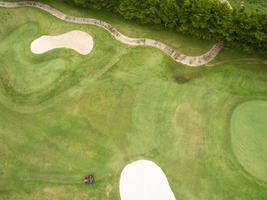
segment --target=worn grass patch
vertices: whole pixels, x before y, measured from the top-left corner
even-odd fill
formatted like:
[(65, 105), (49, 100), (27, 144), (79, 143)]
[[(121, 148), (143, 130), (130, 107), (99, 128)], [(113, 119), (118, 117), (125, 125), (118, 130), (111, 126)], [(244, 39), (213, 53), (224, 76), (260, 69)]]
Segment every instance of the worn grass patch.
[[(154, 160), (164, 171), (177, 199), (192, 200), (223, 200), (227, 199), (242, 200), (262, 200), (267, 196), (266, 183), (247, 177), (243, 168), (235, 158), (231, 148), (230, 119), (233, 107), (238, 103), (257, 98), (266, 99), (267, 89), (267, 68), (256, 55), (244, 55), (232, 50), (224, 50), (212, 63), (213, 67), (190, 68), (177, 63), (157, 49), (146, 47), (128, 47), (113, 39), (108, 32), (95, 26), (80, 25), (63, 22), (40, 10), (29, 8), (5, 9), (0, 8), (0, 170), (0, 199), (10, 200), (17, 199), (73, 199), (114, 200), (119, 199), (119, 179), (121, 171), (126, 164), (137, 159)], [(144, 36), (162, 40), (185, 53), (199, 54), (206, 51), (212, 43), (193, 39), (167, 31), (161, 32), (161, 28), (149, 28), (124, 21), (115, 16), (76, 9), (54, 1), (54, 5), (68, 13), (105, 19), (126, 34), (140, 37)], [(94, 50), (87, 56), (82, 56), (69, 49), (57, 49), (42, 55), (35, 55), (30, 52), (30, 42), (43, 34), (54, 35), (72, 30), (81, 30), (90, 33), (94, 39)], [(89, 174), (94, 174), (96, 183), (89, 187), (83, 184), (83, 177)], [(247, 63), (246, 57), (258, 59), (258, 63)]]

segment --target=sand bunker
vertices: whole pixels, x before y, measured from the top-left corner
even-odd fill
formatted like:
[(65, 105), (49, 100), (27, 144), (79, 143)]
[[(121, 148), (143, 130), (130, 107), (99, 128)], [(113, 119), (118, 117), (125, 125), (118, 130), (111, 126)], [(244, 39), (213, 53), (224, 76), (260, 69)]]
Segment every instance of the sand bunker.
[(139, 160), (128, 165), (124, 168), (121, 174), (120, 181), (120, 192), (121, 200), (175, 200), (175, 197), (170, 187), (167, 179), (164, 173), (158, 165), (151, 161), (143, 160)]
[(42, 54), (54, 49), (59, 48), (67, 48), (72, 49), (74, 50), (80, 54), (85, 55), (89, 54), (92, 51), (93, 47), (93, 38), (87, 33), (82, 31), (76, 30), (59, 35), (53, 36), (51, 36), (45, 35), (38, 38), (31, 43), (31, 51), (36, 54)]
[(122, 34), (108, 23), (98, 19), (88, 18), (82, 18), (68, 15), (46, 4), (39, 2), (32, 1), (16, 2), (10, 2), (0, 1), (0, 7), (12, 8), (19, 7), (34, 7), (45, 11), (59, 19), (69, 22), (79, 24), (86, 24), (95, 25), (103, 28), (108, 31), (113, 35), (115, 39), (125, 44), (136, 46), (140, 45), (151, 46), (159, 49), (170, 56), (177, 62), (190, 66), (195, 67), (204, 65), (208, 63), (216, 57), (223, 47), (223, 43), (221, 42), (216, 43), (208, 52), (199, 56), (187, 56), (180, 53), (176, 51), (169, 46), (161, 42), (154, 40), (146, 38), (132, 38)]

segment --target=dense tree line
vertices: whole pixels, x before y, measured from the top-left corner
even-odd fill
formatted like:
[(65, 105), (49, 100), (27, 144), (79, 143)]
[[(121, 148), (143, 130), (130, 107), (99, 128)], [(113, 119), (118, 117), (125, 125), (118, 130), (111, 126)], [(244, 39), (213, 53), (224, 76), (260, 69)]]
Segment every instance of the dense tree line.
[(266, 51), (267, 49), (267, 14), (261, 13), (247, 13), (244, 9), (236, 10), (231, 10), (226, 4), (222, 4), (219, 0), (142, 0), (65, 0), (66, 2), (89, 8), (110, 10), (110, 11), (118, 13), (127, 19), (135, 20), (141, 23), (150, 24), (161, 24), (166, 27), (173, 28), (180, 32), (197, 36), (206, 39), (211, 39), (222, 40), (232, 46), (237, 46), (247, 51), (257, 50)]

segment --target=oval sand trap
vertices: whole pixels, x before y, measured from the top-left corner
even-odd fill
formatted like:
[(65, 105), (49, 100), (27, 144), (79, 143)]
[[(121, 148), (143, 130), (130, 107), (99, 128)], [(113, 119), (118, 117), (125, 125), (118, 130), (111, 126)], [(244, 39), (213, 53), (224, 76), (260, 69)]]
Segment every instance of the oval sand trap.
[(151, 161), (143, 160), (139, 160), (127, 165), (123, 170), (121, 174), (120, 181), (120, 192), (121, 200), (175, 200), (175, 197), (170, 187), (167, 179), (164, 173), (160, 167)]
[(45, 35), (38, 38), (31, 43), (31, 51), (36, 54), (42, 54), (54, 49), (61, 48), (67, 48), (72, 49), (74, 50), (80, 54), (85, 55), (89, 54), (92, 51), (93, 47), (93, 40), (92, 36), (85, 32), (77, 30), (75, 30), (60, 35), (52, 36)]
[(231, 136), (232, 148), (235, 155), (237, 159), (246, 171), (255, 177), (263, 181), (267, 181), (267, 101), (259, 101), (250, 101), (240, 104), (234, 111), (231, 120)]

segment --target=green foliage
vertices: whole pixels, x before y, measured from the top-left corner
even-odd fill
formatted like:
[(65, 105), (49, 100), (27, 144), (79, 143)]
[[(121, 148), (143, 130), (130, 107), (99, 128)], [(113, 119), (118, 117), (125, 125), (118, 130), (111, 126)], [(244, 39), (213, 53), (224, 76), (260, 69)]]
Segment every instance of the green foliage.
[(119, 1), (117, 0), (65, 0), (65, 2), (70, 3), (74, 3), (76, 5), (80, 6), (87, 7), (95, 9), (101, 9), (114, 10), (119, 5)]
[(97, 9), (104, 9), (111, 10), (119, 14), (125, 18), (137, 21), (144, 24), (161, 24), (166, 27), (173, 28), (180, 32), (193, 35), (205, 39), (213, 39), (226, 41), (228, 45), (238, 47), (244, 49), (245, 51), (260, 50), (267, 51), (267, 15), (263, 13), (248, 13), (241, 9), (239, 11), (235, 10), (231, 11), (226, 4), (222, 4), (220, 1), (208, 0), (148, 0), (144, 1), (128, 0), (67, 0), (65, 1), (70, 2), (80, 6)]
[[(0, 8), (0, 15), (0, 150), (0, 200), (7, 200), (119, 200), (119, 183), (121, 171), (129, 162), (140, 159), (151, 159), (163, 169), (167, 176), (172, 189), (178, 199), (189, 200), (263, 200), (267, 198), (266, 182), (258, 182), (257, 178), (247, 176), (232, 152), (229, 124), (233, 106), (253, 98), (266, 99), (267, 89), (267, 68), (257, 59), (247, 60), (248, 55), (232, 50), (223, 51), (211, 64), (218, 67), (207, 67), (191, 68), (177, 63), (157, 49), (143, 46), (131, 48), (118, 42), (105, 30), (96, 26), (67, 23), (37, 9), (29, 8), (16, 8), (12, 9)], [(168, 31), (159, 31), (122, 20), (105, 12), (97, 12), (83, 13), (83, 9), (76, 9), (58, 1), (50, 0), (50, 4), (66, 13), (84, 17), (89, 15), (94, 18), (106, 19), (124, 33), (138, 37), (150, 37), (175, 46), (182, 52), (197, 55), (206, 51), (210, 43), (203, 40), (198, 40)], [(33, 55), (30, 50), (30, 42), (44, 34), (53, 35), (59, 34), (78, 29), (89, 33), (93, 36), (95, 45), (91, 54), (84, 56), (69, 49), (56, 49), (41, 55)], [(97, 182), (90, 188), (82, 183), (84, 177), (92, 172)], [(247, 138), (244, 134), (242, 140), (254, 139), (252, 134)], [(254, 152), (257, 157), (261, 152)], [(255, 168), (257, 163), (252, 163)]]

